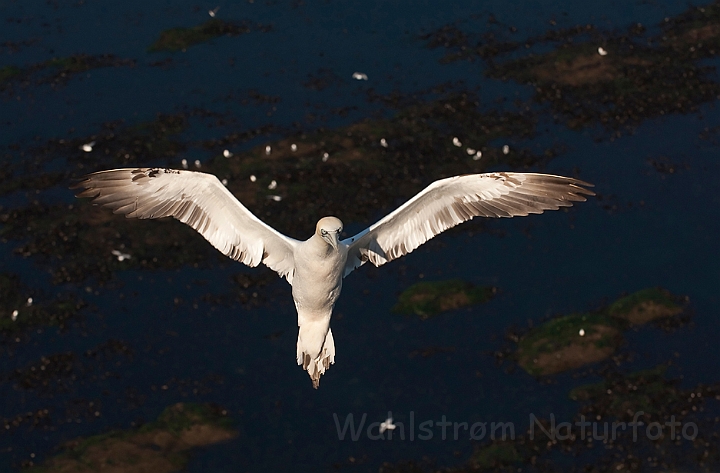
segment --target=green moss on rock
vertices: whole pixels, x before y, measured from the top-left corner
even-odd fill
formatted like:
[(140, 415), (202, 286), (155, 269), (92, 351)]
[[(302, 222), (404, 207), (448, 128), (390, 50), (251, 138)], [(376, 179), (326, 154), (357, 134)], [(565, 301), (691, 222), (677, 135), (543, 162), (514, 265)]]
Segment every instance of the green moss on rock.
[(232, 419), (226, 416), (225, 411), (215, 405), (188, 403), (181, 403), (166, 408), (158, 417), (157, 421), (145, 425), (140, 428), (138, 432), (148, 432), (156, 430), (167, 430), (179, 434), (186, 430), (190, 429), (196, 424), (211, 425), (228, 431), (232, 430), (234, 423)]
[(22, 70), (14, 66), (9, 66), (0, 67), (0, 83), (10, 79), (21, 74)]
[(608, 307), (607, 312), (610, 316), (625, 320), (634, 325), (640, 325), (658, 319), (670, 317), (680, 314), (683, 309), (675, 300), (676, 298), (666, 290), (661, 288), (647, 288), (633, 293), (617, 300)]
[(622, 327), (619, 322), (604, 314), (573, 314), (553, 319), (532, 330), (519, 340), (517, 354), (518, 363), (530, 374), (537, 376), (557, 373), (602, 360), (612, 355), (622, 340), (621, 331)]
[(630, 326), (642, 325), (649, 322), (674, 316), (683, 312), (682, 307), (676, 302), (677, 298), (663, 288), (648, 288), (636, 292), (615, 301), (605, 309), (592, 313), (572, 314), (555, 318), (530, 331), (519, 340), (516, 356), (519, 364), (529, 373), (536, 376), (557, 373), (602, 360), (612, 355), (622, 340), (622, 332)]
[(491, 299), (496, 292), (496, 288), (475, 285), (458, 279), (453, 280), (432, 282), (419, 282), (406, 289), (399, 297), (398, 303), (394, 306), (393, 311), (400, 313), (417, 315), (423, 320), (443, 312), (485, 302)]
[(250, 27), (246, 24), (239, 25), (221, 20), (216, 18), (213, 18), (200, 25), (188, 28), (182, 27), (177, 27), (162, 31), (159, 38), (148, 48), (148, 52), (164, 51), (168, 51), (172, 52), (186, 49), (191, 46), (208, 41), (215, 38), (227, 35), (234, 36), (250, 32)]

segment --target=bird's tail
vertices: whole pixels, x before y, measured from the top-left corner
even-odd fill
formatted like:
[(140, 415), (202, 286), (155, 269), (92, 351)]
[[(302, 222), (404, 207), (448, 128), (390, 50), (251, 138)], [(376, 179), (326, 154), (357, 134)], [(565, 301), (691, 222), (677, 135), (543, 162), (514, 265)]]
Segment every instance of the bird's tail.
[[(331, 329), (328, 328), (320, 349), (315, 348), (313, 343), (306, 343), (310, 341), (303, 338), (304, 333), (303, 326), (300, 327), (297, 345), (297, 361), (308, 373), (316, 390), (319, 386), (319, 382), (320, 378), (334, 361), (335, 355), (335, 348), (334, 341)], [(304, 337), (312, 340), (313, 337)]]

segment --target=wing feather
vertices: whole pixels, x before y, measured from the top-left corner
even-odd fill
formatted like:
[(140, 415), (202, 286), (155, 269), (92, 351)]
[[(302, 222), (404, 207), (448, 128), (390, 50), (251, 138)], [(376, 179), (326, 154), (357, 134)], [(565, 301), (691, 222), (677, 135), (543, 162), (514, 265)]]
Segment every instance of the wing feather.
[(399, 208), (359, 234), (342, 242), (349, 247), (345, 276), (368, 260), (378, 266), (409, 253), (441, 232), (477, 216), (490, 217), (511, 217), (542, 213), (547, 210), (555, 210), (586, 200), (585, 196), (595, 195), (587, 187), (593, 186), (583, 181), (561, 176), (532, 173), (488, 173), (452, 177), (434, 182)]
[(92, 198), (94, 203), (110, 209), (129, 218), (158, 218), (171, 216), (192, 227), (206, 238), (213, 246), (226, 255), (250, 266), (256, 266), (262, 262), (292, 283), (294, 272), (294, 249), (298, 242), (281, 234), (260, 220), (236, 199), (215, 176), (204, 173), (157, 168), (125, 168), (98, 172), (85, 176), (74, 188), (83, 189), (76, 196)]

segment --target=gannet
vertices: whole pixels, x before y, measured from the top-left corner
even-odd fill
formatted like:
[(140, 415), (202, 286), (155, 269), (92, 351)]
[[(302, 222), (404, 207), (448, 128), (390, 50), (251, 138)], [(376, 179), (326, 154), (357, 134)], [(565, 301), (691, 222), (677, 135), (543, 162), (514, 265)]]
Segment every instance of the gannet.
[(225, 255), (252, 267), (264, 264), (276, 272), (290, 284), (298, 316), (297, 363), (308, 372), (314, 388), (318, 388), (320, 378), (334, 361), (336, 352), (329, 320), (342, 289), (343, 278), (367, 261), (378, 267), (409, 253), (443, 231), (476, 217), (510, 217), (541, 213), (569, 206), (595, 193), (585, 188), (593, 185), (577, 179), (547, 174), (503, 172), (463, 175), (437, 180), (397, 209), (355, 236), (342, 240), (343, 222), (334, 216), (320, 218), (314, 233), (308, 240), (301, 241), (285, 236), (257, 218), (213, 175), (194, 171), (159, 168), (124, 168), (97, 172), (87, 175), (73, 187), (82, 189), (76, 196), (92, 198), (94, 203), (130, 218), (151, 219), (171, 216), (192, 227)]

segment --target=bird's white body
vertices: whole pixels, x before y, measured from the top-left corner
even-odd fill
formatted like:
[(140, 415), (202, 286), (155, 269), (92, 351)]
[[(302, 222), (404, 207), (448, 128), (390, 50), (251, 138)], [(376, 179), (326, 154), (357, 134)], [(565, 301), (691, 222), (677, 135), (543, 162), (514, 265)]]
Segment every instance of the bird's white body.
[(299, 241), (281, 234), (260, 220), (239, 202), (215, 176), (198, 172), (157, 168), (109, 170), (90, 174), (75, 187), (85, 188), (78, 196), (94, 198), (94, 202), (130, 217), (145, 218), (173, 217), (193, 227), (225, 255), (251, 266), (263, 263), (290, 283), (298, 315), (297, 361), (310, 375), (314, 387), (318, 387), (320, 378), (335, 360), (335, 345), (330, 323), (333, 310), (341, 291), (344, 277), (367, 261), (379, 266), (409, 253), (431, 238), (445, 230), (477, 216), (494, 217), (522, 216), (568, 206), (594, 193), (583, 187), (591, 185), (573, 178), (533, 173), (495, 173), (455, 176), (434, 182), (399, 208), (357, 235), (340, 242), (342, 222), (334, 217), (325, 217), (318, 222), (315, 233), (306, 241)]
[(334, 361), (335, 353), (334, 340), (329, 325), (333, 309), (341, 291), (348, 250), (347, 244), (339, 243), (337, 250), (327, 243), (316, 233), (309, 239), (296, 245), (295, 253), (295, 270), (292, 286), (292, 294), (298, 314), (297, 362), (307, 370), (315, 386), (319, 382), (319, 378)]
[(298, 308), (308, 312), (322, 312), (332, 308), (340, 294), (347, 259), (348, 247), (340, 242), (337, 250), (330, 246), (315, 233), (311, 238), (297, 245), (294, 253), (295, 271), (293, 279), (293, 297)]

